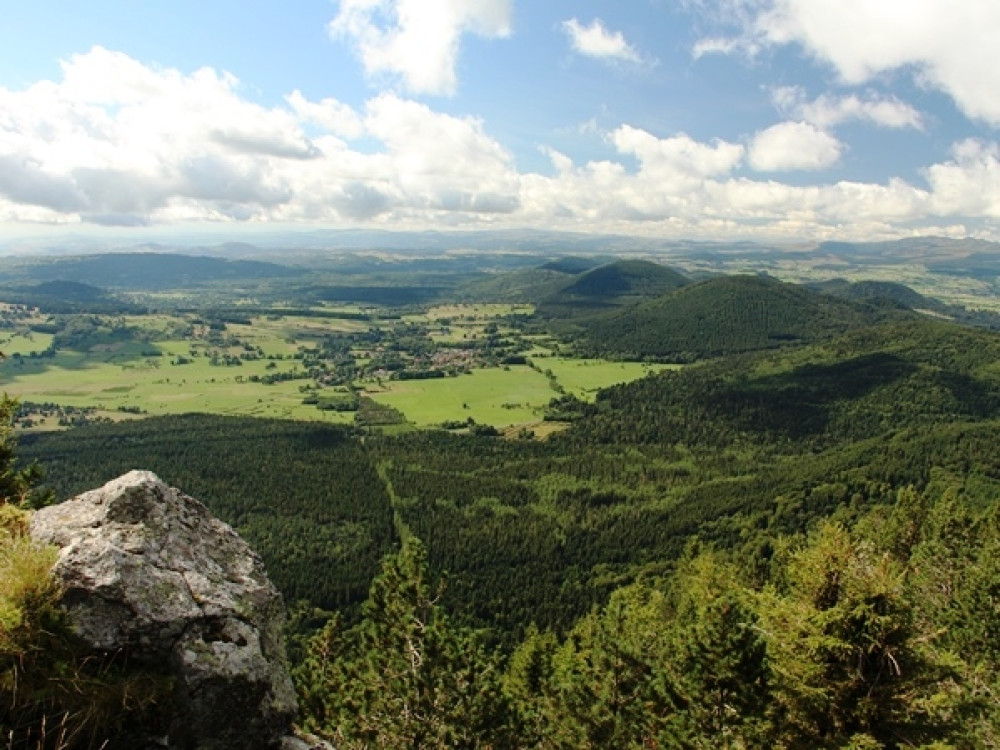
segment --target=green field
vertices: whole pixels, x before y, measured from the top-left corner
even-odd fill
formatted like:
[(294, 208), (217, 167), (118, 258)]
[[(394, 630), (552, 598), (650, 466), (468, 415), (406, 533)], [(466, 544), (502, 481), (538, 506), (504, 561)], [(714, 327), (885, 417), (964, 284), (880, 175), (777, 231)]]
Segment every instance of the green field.
[[(405, 381), (388, 381), (369, 394), (376, 400), (396, 408), (405, 415), (408, 421), (418, 426), (438, 425), (446, 421), (462, 421), (470, 417), (478, 423), (504, 427), (532, 424), (542, 419), (544, 410), (552, 398), (562, 395), (553, 385), (583, 400), (592, 400), (600, 388), (637, 379), (649, 373), (665, 369), (665, 365), (612, 362), (601, 360), (548, 357), (535, 360), (536, 369), (526, 366), (481, 369), (459, 377)], [(545, 371), (553, 373), (551, 379)]]
[[(197, 340), (168, 340), (149, 343), (130, 341), (94, 347), (85, 352), (59, 350), (54, 357), (37, 356), (52, 343), (51, 334), (6, 334), (0, 346), (8, 357), (0, 366), (0, 388), (22, 402), (49, 403), (127, 415), (134, 411), (152, 415), (194, 412), (347, 422), (350, 414), (320, 411), (302, 403), (301, 386), (310, 381), (297, 379), (269, 384), (250, 382), (250, 377), (293, 371), (300, 366), (292, 359), (242, 361), (238, 367), (212, 364), (208, 346)], [(229, 333), (262, 349), (266, 355), (288, 356), (295, 352), (299, 339), (290, 339), (288, 329), (264, 321), (258, 326), (231, 326)], [(140, 319), (144, 331), (159, 331), (171, 319), (152, 316)], [(294, 331), (308, 341), (309, 327)], [(238, 352), (237, 347), (216, 348), (221, 353)], [(143, 355), (159, 350), (160, 356)]]
[(148, 414), (169, 414), (197, 412), (345, 422), (350, 415), (319, 411), (312, 406), (303, 405), (299, 386), (308, 381), (291, 380), (270, 385), (250, 382), (248, 376), (295, 369), (294, 361), (279, 361), (273, 370), (266, 369), (271, 362), (264, 360), (248, 362), (238, 367), (213, 366), (207, 357), (194, 358), (187, 364), (173, 365), (173, 355), (189, 350), (187, 341), (157, 342), (164, 356), (114, 360), (122, 351), (110, 351), (101, 356), (90, 353), (59, 352), (54, 358), (25, 360), (21, 363), (9, 360), (0, 367), (0, 384), (6, 392), (22, 401), (94, 408), (103, 411), (139, 410)]
[(26, 356), (33, 352), (45, 351), (51, 343), (53, 338), (52, 334), (47, 334), (32, 332), (5, 333), (0, 336), (0, 351), (5, 356), (22, 355)]
[(331, 333), (347, 333), (367, 330), (372, 324), (363, 321), (330, 319), (306, 318), (282, 318), (278, 319), (254, 318), (252, 325), (236, 324), (229, 324), (226, 329), (231, 335), (260, 347), (268, 354), (293, 354), (299, 345), (309, 346), (318, 339)]
[(493, 368), (476, 370), (467, 375), (435, 379), (385, 382), (385, 389), (369, 394), (377, 401), (391, 406), (402, 412), (410, 422), (420, 426), (437, 425), (450, 420), (464, 420), (470, 417), (480, 424), (489, 424), (499, 427), (531, 423), (542, 419), (541, 409), (556, 395), (543, 375), (525, 366), (514, 366), (507, 368)]
[(620, 383), (631, 381), (668, 368), (674, 369), (680, 366), (631, 362), (613, 362), (596, 359), (573, 359), (561, 357), (533, 357), (533, 364), (543, 372), (550, 371), (557, 382), (564, 390), (582, 400), (593, 401), (598, 390)]
[[(8, 356), (0, 365), (0, 388), (23, 402), (96, 410), (96, 415), (116, 419), (192, 412), (351, 423), (354, 412), (319, 408), (303, 398), (326, 403), (333, 392), (305, 374), (309, 365), (302, 353), (314, 351), (332, 334), (366, 334), (376, 326), (390, 335), (395, 323), (292, 316), (254, 317), (250, 323), (228, 322), (221, 330), (194, 316), (149, 315), (119, 317), (116, 323), (129, 331), (123, 339), (106, 326), (100, 335), (51, 351), (54, 335), (20, 330), (0, 334), (0, 350)], [(411, 425), (428, 426), (469, 420), (498, 427), (537, 426), (550, 399), (567, 393), (591, 401), (600, 388), (642, 377), (664, 366), (554, 357), (547, 340), (533, 340), (532, 365), (485, 366), (477, 362), (470, 373), (434, 379), (359, 378), (353, 383), (377, 401), (398, 409)], [(507, 325), (507, 315), (530, 313), (530, 307), (505, 305), (457, 305), (433, 308), (425, 314), (406, 316), (407, 326), (424, 326), (431, 341), (474, 340), (492, 333), (514, 339), (520, 334)], [(357, 366), (365, 366), (386, 347), (369, 343), (351, 348)], [(55, 420), (35, 418), (33, 429), (53, 428)]]
[(403, 317), (406, 322), (424, 323), (430, 326), (430, 336), (435, 342), (445, 344), (475, 340), (487, 334), (487, 326), (494, 324), (501, 333), (510, 333), (505, 329), (504, 318), (511, 316), (526, 316), (532, 314), (534, 307), (529, 305), (491, 304), (455, 304), (432, 307), (426, 313)]

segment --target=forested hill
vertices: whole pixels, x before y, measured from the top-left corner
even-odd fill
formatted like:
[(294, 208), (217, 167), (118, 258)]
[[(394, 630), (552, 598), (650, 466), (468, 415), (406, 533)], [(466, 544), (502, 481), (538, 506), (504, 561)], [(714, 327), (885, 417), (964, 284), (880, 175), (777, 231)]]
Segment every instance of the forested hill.
[(883, 304), (851, 301), (822, 294), (799, 285), (785, 283), (772, 278), (752, 276), (725, 276), (685, 286), (665, 295), (616, 312), (582, 321), (584, 346), (593, 352), (630, 358), (657, 358), (680, 362), (817, 341), (884, 320), (908, 315), (907, 311)]
[(663, 265), (644, 260), (621, 260), (583, 272), (556, 291), (538, 301), (537, 310), (539, 316), (545, 318), (586, 318), (598, 312), (615, 309), (660, 296), (690, 283), (688, 277)]
[(591, 270), (598, 266), (603, 265), (604, 261), (594, 258), (584, 258), (573, 256), (566, 256), (543, 264), (540, 268), (544, 270), (551, 270), (566, 274), (581, 274)]
[(828, 281), (809, 285), (810, 287), (822, 292), (847, 299), (863, 301), (884, 301), (912, 309), (932, 310), (938, 312), (943, 312), (945, 305), (929, 298), (900, 283), (883, 281), (868, 281), (850, 282), (844, 279), (835, 279)]
[(841, 279), (836, 279), (808, 286), (822, 292), (847, 299), (885, 304), (893, 304), (914, 310), (932, 314), (966, 324), (1000, 330), (1000, 313), (986, 309), (970, 309), (961, 305), (945, 303), (918, 293), (912, 289), (900, 283), (881, 281), (867, 281), (851, 282)]
[(494, 274), (485, 279), (478, 279), (461, 285), (453, 292), (459, 300), (470, 302), (486, 301), (504, 303), (524, 303), (533, 304), (564, 287), (573, 276), (562, 270), (540, 267)]
[(569, 299), (584, 298), (595, 300), (613, 301), (619, 298), (657, 296), (689, 283), (687, 277), (671, 269), (649, 261), (631, 260), (612, 263), (585, 272), (561, 291), (560, 295)]
[(459, 290), (459, 296), (465, 299), (531, 303), (537, 306), (539, 316), (546, 319), (585, 316), (658, 296), (690, 282), (688, 278), (676, 271), (660, 264), (642, 260), (623, 260), (604, 262), (598, 259), (567, 257), (545, 263), (541, 266), (498, 274), (463, 285)]
[(41, 261), (35, 259), (20, 266), (9, 264), (0, 275), (0, 281), (27, 281), (44, 282), (66, 279), (99, 286), (106, 289), (157, 290), (195, 287), (214, 282), (255, 279), (287, 278), (302, 275), (302, 270), (274, 263), (251, 260), (227, 260), (218, 258), (167, 253), (130, 252), (98, 254)]
[(37, 308), (45, 313), (66, 314), (81, 312), (104, 314), (123, 314), (141, 312), (143, 308), (126, 300), (120, 299), (99, 287), (77, 281), (70, 281), (58, 279), (34, 284), (18, 284), (2, 289), (2, 295), (7, 303), (20, 304)]
[(1000, 418), (1000, 374), (995, 367), (1000, 358), (1000, 338), (995, 334), (936, 320), (914, 319), (867, 327), (809, 346), (717, 359), (603, 390), (593, 406), (565, 400), (559, 409), (580, 412), (575, 438), (585, 442), (642, 443), (729, 446), (741, 443), (781, 445), (783, 450), (796, 452), (875, 437), (903, 429)]

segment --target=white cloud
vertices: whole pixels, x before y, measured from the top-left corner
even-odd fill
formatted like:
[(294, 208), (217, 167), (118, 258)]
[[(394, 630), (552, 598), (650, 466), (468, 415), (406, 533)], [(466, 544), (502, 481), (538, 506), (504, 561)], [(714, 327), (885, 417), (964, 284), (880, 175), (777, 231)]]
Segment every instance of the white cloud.
[(542, 146), (539, 150), (548, 157), (553, 167), (558, 173), (565, 174), (571, 172), (573, 168), (573, 163), (570, 157), (550, 147)]
[(641, 56), (626, 40), (622, 32), (607, 30), (601, 19), (595, 19), (590, 25), (583, 25), (575, 18), (562, 22), (562, 28), (569, 37), (572, 48), (581, 55), (607, 60), (613, 60), (637, 63), (641, 61)]
[(749, 57), (753, 57), (760, 51), (758, 46), (750, 40), (744, 38), (722, 37), (707, 37), (698, 40), (692, 48), (692, 56), (696, 59), (713, 54), (721, 54), (725, 55), (739, 53), (745, 54)]
[(721, 175), (692, 180), (690, 175), (640, 172), (631, 175), (618, 162), (602, 161), (575, 166), (563, 154), (549, 153), (558, 168), (557, 176), (525, 175), (522, 179), (522, 210), (518, 215), (549, 227), (576, 229), (591, 227), (634, 234), (647, 233), (660, 236), (721, 238), (755, 236), (792, 239), (862, 238), (897, 236), (908, 223), (924, 221), (928, 215), (929, 193), (897, 179), (883, 185), (843, 182), (830, 185), (799, 186)]
[(388, 74), (399, 77), (409, 92), (425, 94), (453, 94), (457, 88), (456, 66), (462, 34), (471, 33), (490, 38), (508, 36), (511, 32), (512, 0), (340, 0), (338, 15), (329, 23), (329, 32), (335, 38), (343, 38), (352, 43), (368, 75)]
[(1000, 37), (1000, 3), (983, 0), (786, 0), (707, 0), (697, 5), (717, 19), (714, 9), (739, 6), (741, 11), (732, 15), (741, 29), (737, 37), (724, 41), (714, 37), (703, 40), (695, 49), (722, 52), (755, 49), (768, 45), (799, 45), (810, 55), (832, 66), (846, 84), (860, 85), (890, 71), (912, 70), (920, 83), (948, 93), (967, 115), (1000, 127), (1000, 100), (995, 93), (1000, 87), (1000, 67), (995, 64), (995, 40)]
[(285, 97), (286, 101), (302, 121), (308, 122), (318, 125), (332, 133), (348, 139), (360, 137), (365, 130), (360, 116), (350, 107), (332, 98), (326, 98), (318, 102), (310, 102), (296, 89), (289, 95)]
[(155, 213), (176, 199), (219, 201), (218, 212), (223, 215), (231, 202), (271, 205), (286, 191), (261, 178), (271, 160), (309, 160), (319, 154), (289, 111), (263, 108), (238, 97), (235, 78), (203, 68), (187, 77), (174, 70), (155, 71), (123, 55), (98, 48), (64, 62), (62, 82), (40, 82), (22, 93), (0, 89), (0, 157), (10, 166), (0, 192), (14, 204), (33, 204), (86, 217), (132, 214), (143, 217)]
[(474, 118), (459, 118), (435, 112), (423, 104), (384, 94), (368, 103), (366, 122), (367, 132), (381, 141), (386, 147), (385, 157), (392, 163), (392, 171), (385, 176), (393, 178), (415, 206), (450, 208), (456, 210), (511, 210), (516, 204), (517, 176), (513, 169), (511, 156), (494, 140), (485, 133), (482, 122)]
[(86, 195), (74, 184), (46, 171), (43, 166), (35, 157), (28, 153), (11, 152), (0, 156), (0, 195), (15, 203), (39, 207), (55, 212), (70, 214), (85, 208), (87, 204)]
[(768, 172), (798, 170), (819, 170), (827, 168), (836, 163), (842, 152), (843, 146), (834, 136), (807, 122), (785, 121), (757, 133), (751, 143), (749, 153), (749, 163), (755, 170)]
[(807, 100), (804, 89), (793, 87), (777, 87), (772, 93), (772, 100), (781, 112), (790, 119), (801, 120), (825, 129), (850, 121), (865, 121), (884, 127), (897, 129), (906, 128), (923, 129), (922, 117), (917, 110), (893, 96), (884, 96), (870, 92), (862, 96), (855, 94), (836, 96), (827, 93), (811, 101)]
[(664, 139), (659, 139), (645, 131), (623, 124), (611, 134), (610, 139), (621, 153), (634, 155), (640, 162), (642, 172), (657, 178), (676, 179), (681, 176), (700, 178), (728, 173), (738, 166), (744, 155), (744, 146), (721, 141), (710, 144), (698, 142), (684, 134)]
[(933, 207), (935, 213), (942, 215), (967, 215), (1000, 218), (1000, 145), (975, 139), (967, 139), (953, 145), (951, 161), (930, 166), (926, 171), (926, 177), (932, 188), (934, 198)]
[[(758, 134), (746, 145), (721, 140), (701, 141), (681, 133), (662, 137), (625, 123), (604, 136), (613, 151), (608, 159), (575, 163), (571, 155), (543, 146), (554, 168), (551, 175), (517, 172), (513, 158), (477, 118), (448, 115), (393, 93), (375, 96), (358, 111), (330, 98), (315, 102), (293, 91), (280, 106), (263, 107), (245, 99), (234, 77), (207, 69), (188, 73), (145, 66), (134, 60), (99, 48), (66, 61), (60, 81), (42, 81), (20, 92), (0, 88), (0, 223), (81, 223), (128, 226), (197, 222), (363, 225), (419, 229), (450, 226), (537, 227), (689, 237), (753, 236), (801, 238), (892, 236), (915, 226), (933, 225), (946, 232), (1000, 221), (1000, 145), (979, 139), (958, 142), (947, 160), (924, 169), (925, 188), (891, 178), (886, 184), (844, 182), (803, 186), (746, 177), (737, 172), (746, 165), (759, 170), (816, 169), (835, 161), (843, 147), (813, 122), (784, 122)], [(829, 122), (851, 108), (833, 104)], [(363, 138), (364, 150), (352, 144)]]
[[(312, 221), (365, 220), (407, 211), (440, 211), (493, 214), (512, 211), (518, 206), (518, 178), (508, 153), (486, 134), (481, 121), (436, 113), (426, 106), (386, 94), (370, 101), (363, 115), (330, 98), (314, 103), (295, 91), (286, 98), (287, 107), (265, 108), (241, 98), (236, 78), (204, 69), (187, 76), (173, 69), (155, 70), (123, 55), (97, 48), (66, 61), (60, 82), (41, 82), (22, 92), (0, 91), (0, 215), (34, 221), (84, 221), (127, 225), (176, 221)], [(369, 136), (381, 142), (382, 149), (371, 154), (352, 150), (343, 139)]]

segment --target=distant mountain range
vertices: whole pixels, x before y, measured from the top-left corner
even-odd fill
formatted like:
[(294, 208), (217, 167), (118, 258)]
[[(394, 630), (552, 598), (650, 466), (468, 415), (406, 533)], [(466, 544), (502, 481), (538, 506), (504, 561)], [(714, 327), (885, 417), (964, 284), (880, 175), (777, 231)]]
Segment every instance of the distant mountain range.
[(197, 286), (208, 281), (284, 278), (302, 275), (303, 270), (274, 263), (252, 260), (229, 260), (211, 257), (144, 252), (124, 252), (120, 253), (105, 253), (68, 257), (48, 258), (43, 261), (12, 264), (0, 269), (0, 283), (15, 281), (49, 282), (71, 280), (104, 288), (155, 290)]
[[(1000, 244), (971, 239), (918, 238), (878, 243), (826, 242), (811, 248), (776, 248), (750, 243), (719, 243), (648, 240), (643, 250), (625, 251), (625, 245), (638, 239), (539, 232), (448, 233), (320, 232), (295, 235), (302, 247), (281, 249), (234, 242), (177, 253), (165, 245), (145, 245), (118, 252), (0, 258), (0, 286), (19, 301), (53, 311), (65, 309), (97, 311), (139, 301), (114, 295), (184, 289), (202, 295), (209, 286), (217, 305), (248, 297), (260, 304), (356, 303), (395, 307), (449, 300), (531, 303), (539, 318), (564, 334), (582, 334), (596, 353), (683, 360), (794, 341), (811, 341), (830, 333), (818, 328), (809, 310), (821, 310), (818, 319), (839, 321), (837, 330), (845, 330), (898, 310), (914, 310), (991, 328), (1000, 328), (1000, 316), (991, 309), (967, 309), (961, 296), (933, 299), (939, 278), (953, 274), (988, 298), (1000, 279)], [(913, 267), (921, 266), (919, 291), (887, 279), (910, 278)], [(782, 286), (776, 279), (787, 275), (814, 279), (803, 287)], [(367, 243), (400, 246), (351, 250), (345, 245)], [(775, 276), (769, 281), (748, 281), (747, 273)], [(342, 245), (334, 250), (319, 250), (320, 239)], [(879, 280), (859, 282), (837, 277), (863, 278), (868, 270)], [(94, 286), (89, 296), (65, 282)], [(748, 326), (765, 338), (755, 341), (743, 327)]]
[(344, 252), (377, 251), (405, 255), (435, 253), (507, 252), (546, 257), (565, 255), (624, 255), (711, 260), (729, 258), (849, 257), (854, 263), (866, 260), (983, 263), (992, 268), (1000, 256), (1000, 243), (969, 238), (961, 239), (923, 237), (877, 242), (768, 243), (764, 242), (684, 240), (532, 230), (449, 231), (402, 232), (353, 229), (349, 230), (238, 232), (233, 242), (218, 234), (201, 233), (164, 235), (155, 243), (139, 238), (117, 240), (79, 235), (57, 239), (0, 239), (0, 255), (72, 255), (105, 252), (174, 252), (230, 258)]

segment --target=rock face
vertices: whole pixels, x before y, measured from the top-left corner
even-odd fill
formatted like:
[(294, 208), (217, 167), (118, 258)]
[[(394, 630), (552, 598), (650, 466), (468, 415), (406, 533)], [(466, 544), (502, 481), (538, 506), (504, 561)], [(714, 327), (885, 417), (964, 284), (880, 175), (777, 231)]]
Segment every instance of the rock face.
[(201, 503), (166, 485), (150, 472), (133, 471), (97, 489), (35, 513), (30, 526), (33, 539), (61, 548), (55, 572), (64, 589), (63, 601), (77, 635), (96, 653), (123, 653), (129, 660), (169, 671), (173, 685), (172, 708), (164, 736), (154, 740), (159, 747), (205, 750), (264, 749), (280, 747), (297, 709), (293, 687), (286, 667), (281, 631), (284, 618), (282, 599), (265, 574), (261, 559), (229, 526), (212, 517)]

